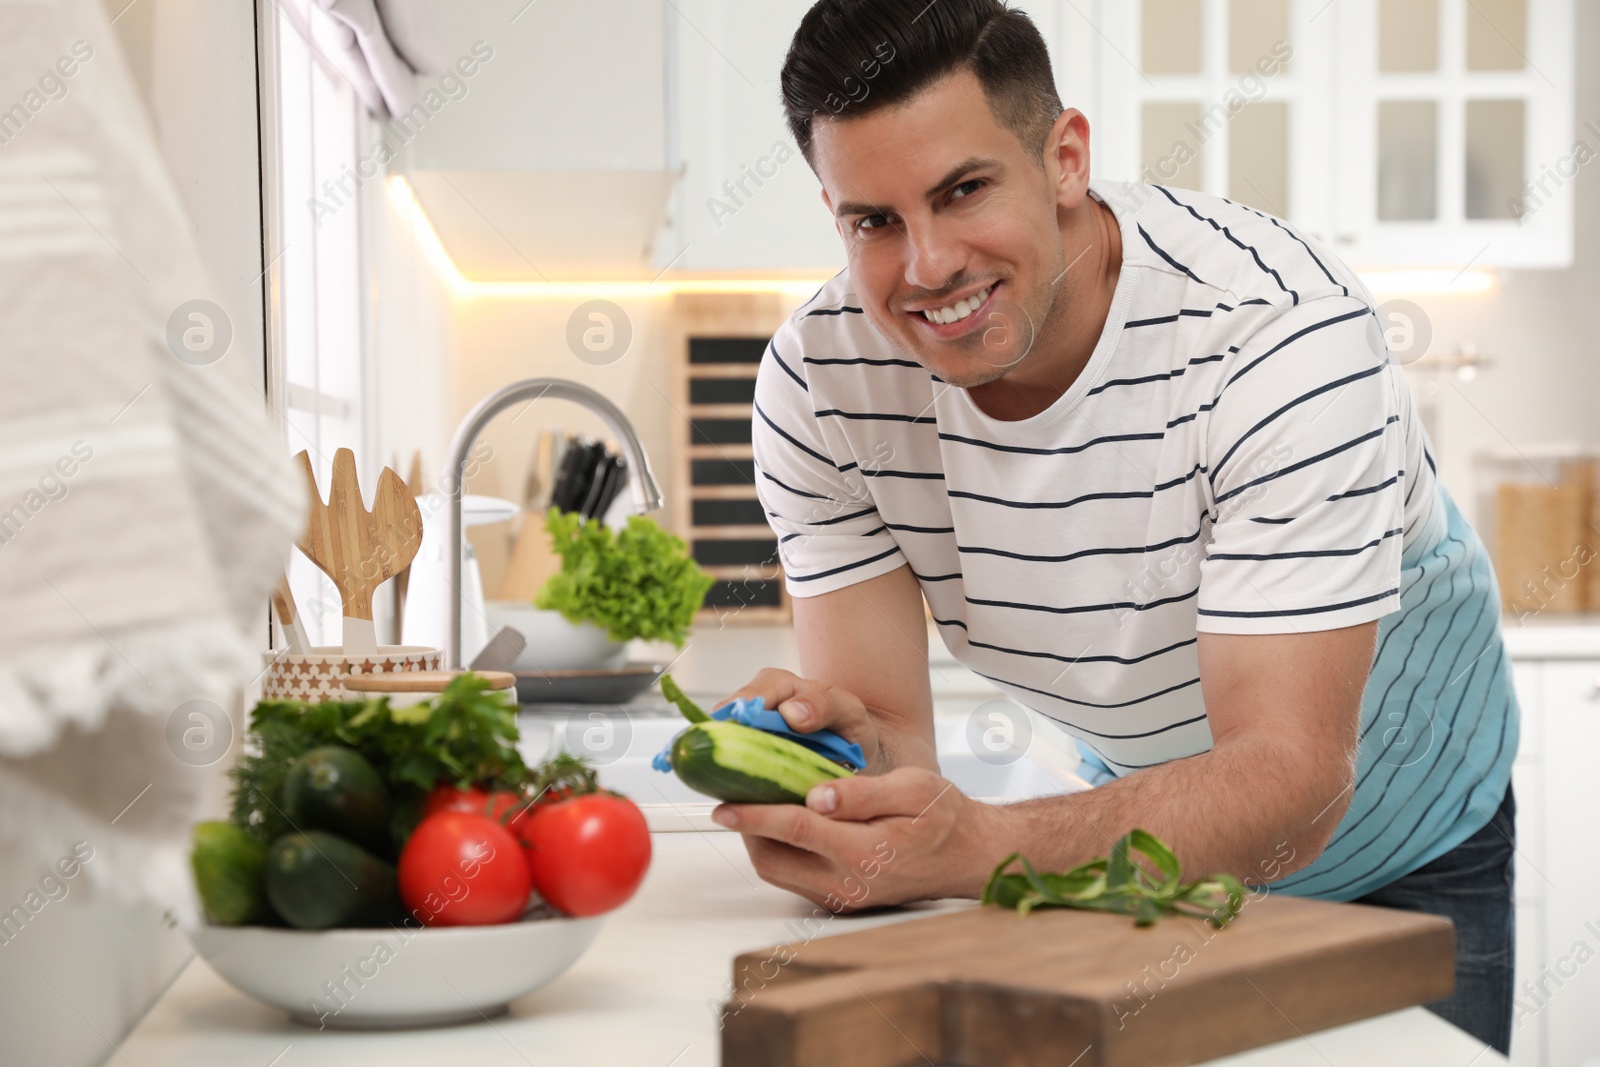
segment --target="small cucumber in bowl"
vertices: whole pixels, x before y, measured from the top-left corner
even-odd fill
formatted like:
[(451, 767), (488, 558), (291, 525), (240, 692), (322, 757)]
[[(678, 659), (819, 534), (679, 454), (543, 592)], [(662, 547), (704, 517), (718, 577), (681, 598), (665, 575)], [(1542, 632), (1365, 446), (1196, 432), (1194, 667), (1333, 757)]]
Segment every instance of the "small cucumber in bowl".
[(675, 774), (693, 790), (729, 803), (803, 803), (808, 790), (823, 782), (849, 776), (854, 772), (797, 743), (771, 733), (734, 722), (708, 721), (692, 723), (672, 743), (670, 761)]
[(313, 749), (301, 756), (289, 770), (284, 781), (282, 803), (283, 813), (293, 827), (303, 830), (324, 830), (354, 842), (371, 852), (382, 854), (389, 850), (389, 797), (382, 779), (369, 761), (352, 749), (336, 744)]
[(207, 918), (214, 923), (224, 925), (241, 925), (259, 921), (265, 917), (267, 907), (262, 885), (267, 850), (264, 845), (228, 822), (208, 821), (197, 824), (194, 829), (191, 863), (197, 889)]
[(267, 853), (264, 878), (265, 894), (276, 912), (292, 926), (303, 929), (382, 925), (395, 917), (399, 908), (395, 868), (350, 842), (321, 830), (288, 833), (277, 840)]

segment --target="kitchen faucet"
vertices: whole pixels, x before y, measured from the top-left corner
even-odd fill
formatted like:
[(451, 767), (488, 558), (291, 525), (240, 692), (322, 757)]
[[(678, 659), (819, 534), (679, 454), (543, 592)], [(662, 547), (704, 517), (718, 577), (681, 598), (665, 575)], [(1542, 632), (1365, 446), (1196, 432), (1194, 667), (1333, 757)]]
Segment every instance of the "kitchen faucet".
[(463, 540), (462, 505), (467, 455), (488, 422), (507, 407), (522, 401), (531, 401), (545, 397), (572, 401), (594, 412), (619, 440), (627, 457), (629, 484), (641, 514), (660, 507), (664, 502), (644, 449), (630, 421), (616, 405), (592, 388), (567, 379), (535, 378), (512, 383), (481, 400), (460, 423), (449, 446), (445, 492), (449, 504), (446, 520), (447, 599), (449, 604), (444, 655), (445, 669), (461, 669), (462, 554)]

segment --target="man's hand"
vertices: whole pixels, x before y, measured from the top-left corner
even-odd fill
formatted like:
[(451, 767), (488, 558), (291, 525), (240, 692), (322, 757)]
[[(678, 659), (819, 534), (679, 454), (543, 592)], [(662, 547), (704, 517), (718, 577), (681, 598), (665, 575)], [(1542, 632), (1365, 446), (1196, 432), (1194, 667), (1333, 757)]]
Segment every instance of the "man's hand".
[[(926, 624), (920, 587), (908, 567), (904, 567), (840, 590), (793, 601), (794, 622), (802, 675), (840, 694), (837, 700), (806, 702), (817, 717), (803, 727), (784, 714), (795, 729), (832, 728), (864, 746), (868, 774), (880, 774), (904, 765), (937, 770)], [(855, 715), (858, 706), (866, 707), (874, 733), (870, 746), (856, 734)], [(753, 684), (742, 692), (762, 692)]]
[[(812, 789), (805, 808), (795, 805), (723, 805), (713, 813), (719, 823), (742, 832), (754, 866), (764, 879), (837, 911), (953, 896), (976, 897), (999, 859), (1020, 850), (1041, 870), (1060, 871), (1107, 853), (1117, 837), (1142, 826), (1175, 848), (1188, 879), (1225, 871), (1256, 883), (1273, 881), (1309, 864), (1323, 849), (1349, 803), (1359, 729), (1362, 690), (1373, 658), (1376, 622), (1339, 630), (1271, 636), (1200, 635), (1201, 681), (1214, 741), (1210, 751), (1138, 771), (1091, 790), (994, 807), (971, 800), (933, 772), (912, 766), (839, 780)], [(858, 709), (846, 696), (829, 697), (833, 723), (849, 735)]]
[(973, 801), (940, 776), (924, 769), (905, 767), (881, 776), (855, 776), (816, 786), (808, 793), (806, 805), (720, 805), (712, 815), (719, 824), (741, 832), (753, 865), (762, 878), (837, 913), (920, 900), (979, 896), (988, 873), (1010, 849), (1003, 809)]
[(782, 669), (768, 668), (760, 671), (750, 683), (733, 693), (729, 699), (763, 698), (765, 707), (778, 711), (791, 728), (800, 732), (813, 732), (823, 729), (830, 729), (861, 747), (869, 768), (877, 766), (880, 761), (878, 729), (864, 702), (848, 691), (819, 681), (807, 680)]

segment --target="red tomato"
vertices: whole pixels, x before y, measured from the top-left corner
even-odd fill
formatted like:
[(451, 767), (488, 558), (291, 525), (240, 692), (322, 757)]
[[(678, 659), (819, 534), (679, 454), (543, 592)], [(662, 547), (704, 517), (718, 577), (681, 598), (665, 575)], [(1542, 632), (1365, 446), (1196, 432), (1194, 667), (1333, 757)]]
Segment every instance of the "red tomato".
[(425, 818), (414, 831), (401, 853), (398, 868), (399, 893), (408, 910), (425, 924), (441, 926), (496, 924), (514, 920), (524, 911), (530, 892), (529, 875), (519, 842), (510, 831), (486, 815), (459, 811), (442, 811)]
[(635, 893), (649, 866), (651, 851), (650, 834), (642, 813), (630, 800), (613, 794), (596, 793), (536, 806), (529, 817), (520, 821), (516, 830), (525, 845), (526, 866), (535, 890), (551, 905), (571, 916), (593, 916), (619, 907)]
[(446, 784), (437, 786), (429, 793), (424, 802), (423, 818), (441, 811), (463, 811), (486, 815), (499, 821), (508, 809), (524, 800), (520, 793), (500, 789), (490, 794), (477, 787), (465, 789)]

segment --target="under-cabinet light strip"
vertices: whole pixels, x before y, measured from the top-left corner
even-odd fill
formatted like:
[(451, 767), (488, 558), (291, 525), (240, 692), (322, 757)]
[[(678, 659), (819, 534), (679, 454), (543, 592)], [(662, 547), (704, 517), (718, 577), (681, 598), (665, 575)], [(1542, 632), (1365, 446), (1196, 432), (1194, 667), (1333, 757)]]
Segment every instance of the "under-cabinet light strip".
[(669, 278), (651, 281), (488, 281), (465, 278), (451, 257), (406, 178), (397, 174), (386, 181), (391, 201), (408, 226), (425, 258), (453, 296), (464, 298), (537, 298), (604, 297), (637, 298), (664, 297), (684, 293), (773, 293), (798, 298), (808, 297), (824, 284), (825, 279), (762, 279), (758, 278), (698, 279)]

